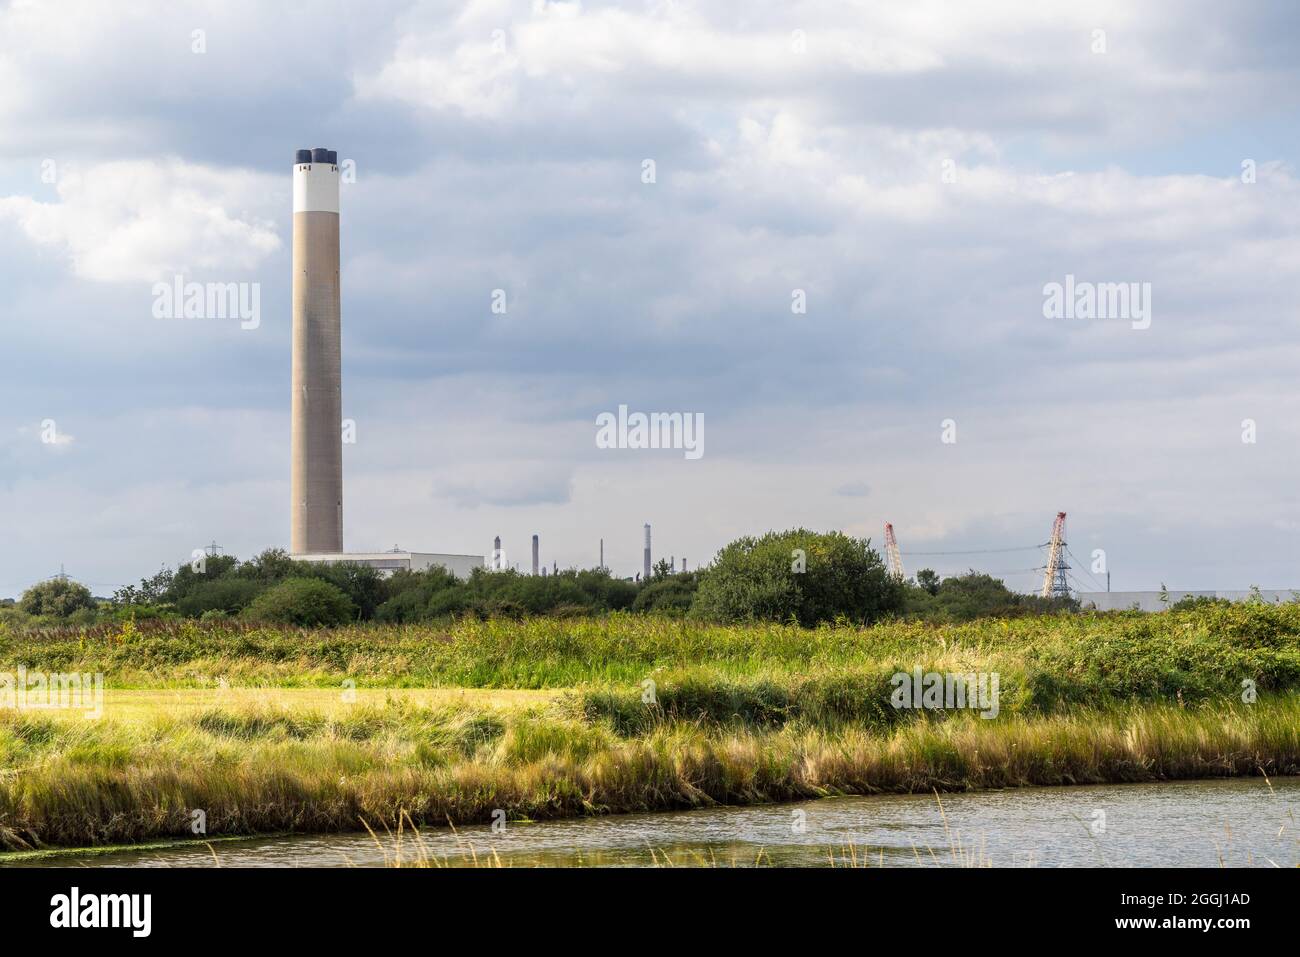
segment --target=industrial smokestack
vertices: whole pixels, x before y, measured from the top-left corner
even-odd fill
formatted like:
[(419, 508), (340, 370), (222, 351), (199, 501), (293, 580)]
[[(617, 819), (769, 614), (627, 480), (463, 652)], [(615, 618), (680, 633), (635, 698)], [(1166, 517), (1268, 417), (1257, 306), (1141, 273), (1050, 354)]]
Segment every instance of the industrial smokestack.
[(605, 568), (604, 556), (603, 541), (603, 536), (600, 540), (600, 553), (599, 567), (602, 572)]
[(532, 574), (536, 577), (539, 573), (539, 536), (535, 533), (532, 537)]
[(321, 148), (297, 151), (293, 173), (291, 469), (291, 550), (292, 554), (342, 553), (342, 439), (339, 246), (339, 182), (336, 152)]
[(649, 580), (651, 573), (651, 526), (647, 522), (644, 527), (645, 539), (644, 543), (643, 566), (643, 580)]

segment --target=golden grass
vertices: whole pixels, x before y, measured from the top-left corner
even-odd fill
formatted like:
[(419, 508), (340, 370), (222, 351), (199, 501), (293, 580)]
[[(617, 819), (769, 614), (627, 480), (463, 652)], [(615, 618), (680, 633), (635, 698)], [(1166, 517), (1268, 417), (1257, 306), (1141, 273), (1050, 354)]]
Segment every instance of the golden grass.
[[(390, 701), (403, 702), (422, 707), (469, 707), (502, 711), (546, 705), (564, 695), (564, 689), (426, 688), (359, 688), (346, 690), (342, 688), (230, 687), (231, 688), (111, 689), (104, 690), (103, 717), (124, 722), (141, 722), (158, 718), (191, 716), (214, 709), (286, 709), (315, 712), (328, 716), (342, 714), (358, 706), (383, 705)], [(82, 710), (62, 709), (39, 712), (55, 720), (76, 724), (86, 720)]]
[(405, 813), (414, 824), (487, 823), (498, 809), (515, 819), (771, 802), (838, 794), (942, 792), (1017, 786), (1130, 782), (1300, 771), (1300, 695), (1287, 694), (1246, 705), (1151, 705), (985, 721), (966, 713), (943, 720), (924, 718), (884, 731), (857, 726), (750, 729), (671, 721), (634, 737), (619, 736), (608, 723), (579, 721), (553, 706), (484, 709), (476, 706), (427, 706), (397, 699), (332, 711), (256, 706), (175, 713), (159, 708), (77, 725), (61, 719), (0, 712), (0, 846), (93, 845), (191, 836), (192, 811), (205, 812), (208, 836), (288, 831), (325, 832), (399, 826)]

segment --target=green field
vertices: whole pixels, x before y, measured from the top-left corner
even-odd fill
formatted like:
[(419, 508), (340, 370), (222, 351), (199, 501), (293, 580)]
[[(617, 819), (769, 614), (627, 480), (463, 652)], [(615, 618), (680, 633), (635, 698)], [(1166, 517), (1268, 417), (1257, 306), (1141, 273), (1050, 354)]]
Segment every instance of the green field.
[[(496, 810), (527, 818), (795, 799), (817, 795), (1152, 780), (1236, 774), (1293, 774), (1300, 770), (1300, 607), (1243, 605), (1149, 615), (1071, 615), (984, 621), (959, 626), (889, 623), (868, 627), (713, 626), (641, 616), (460, 623), (446, 628), (366, 626), (310, 631), (162, 622), (78, 631), (0, 633), (0, 671), (102, 672), (107, 687), (100, 719), (73, 712), (0, 709), (0, 847), (93, 846), (192, 836), (193, 811), (204, 812), (209, 837), (277, 831), (331, 831), (395, 825), (403, 811), (419, 824), (486, 822)], [(892, 674), (914, 670), (999, 674), (998, 717), (986, 721), (971, 710), (898, 710), (890, 704)]]

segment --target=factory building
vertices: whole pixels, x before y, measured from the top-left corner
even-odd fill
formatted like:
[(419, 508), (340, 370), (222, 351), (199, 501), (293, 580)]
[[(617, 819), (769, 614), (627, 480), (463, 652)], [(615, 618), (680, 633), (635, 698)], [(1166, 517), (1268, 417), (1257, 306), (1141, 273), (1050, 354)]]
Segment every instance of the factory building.
[(423, 553), (404, 551), (389, 551), (368, 553), (327, 553), (294, 555), (294, 559), (310, 562), (335, 563), (349, 562), (361, 564), (374, 568), (384, 577), (389, 577), (398, 570), (423, 571), (435, 566), (442, 566), (459, 578), (467, 579), (474, 568), (484, 568), (484, 556), (455, 554)]

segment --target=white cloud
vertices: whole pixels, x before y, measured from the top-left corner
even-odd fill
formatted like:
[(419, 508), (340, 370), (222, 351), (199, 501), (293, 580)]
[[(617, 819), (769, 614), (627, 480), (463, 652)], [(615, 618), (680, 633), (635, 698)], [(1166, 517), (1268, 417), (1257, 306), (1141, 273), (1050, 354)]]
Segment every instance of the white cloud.
[(171, 159), (156, 161), (121, 161), (90, 165), (83, 170), (65, 169), (57, 178), (58, 201), (45, 203), (26, 196), (0, 197), (0, 219), (15, 223), (33, 243), (58, 249), (69, 257), (76, 276), (101, 281), (152, 281), (177, 272), (197, 271), (225, 278), (253, 269), (267, 256), (280, 248), (281, 242), (271, 221), (248, 210), (265, 208), (283, 183), (261, 174), (241, 170), (215, 169)]
[(472, 118), (494, 118), (515, 107), (518, 96), (516, 76), (520, 60), (491, 39), (470, 41), (458, 45), (448, 57), (428, 54), (428, 38), (407, 36), (402, 40), (393, 58), (374, 75), (357, 77), (356, 92), (361, 99), (390, 98), (434, 109), (453, 108)]
[[(545, 557), (591, 563), (602, 535), (616, 569), (639, 568), (641, 521), (654, 521), (657, 551), (703, 561), (728, 537), (796, 523), (878, 536), (884, 517), (896, 523), (904, 548), (1039, 542), (1062, 507), (1080, 541), (1100, 538), (1135, 585), (1185, 566), (1188, 543), (1232, 509), (1259, 555), (1285, 540), (1248, 512), (1292, 522), (1294, 287), (1300, 276), (1300, 182), (1276, 162), (1299, 87), (1286, 19), (1208, 4), (1027, 2), (870, 4), (438, 2), (357, 13), (328, 3), (317, 16), (241, 3), (184, 6), (11, 4), (0, 11), (0, 251), (3, 318), (25, 357), (0, 384), (3, 523), (19, 546), (0, 558), (0, 584), (57, 564), (70, 541), (108, 577), (133, 578), (215, 536), (242, 553), (284, 540), (288, 371), (287, 163), (290, 148), (323, 143), (358, 156), (362, 176), (346, 190), (344, 261), (345, 398), (362, 438), (346, 450), (348, 544), (485, 551), (498, 530), (512, 548), (541, 532)], [(64, 259), (78, 278), (151, 283), (159, 272), (265, 270), (267, 321), (257, 334), (149, 321), (131, 290), (66, 281)], [(697, 464), (593, 453), (591, 416), (624, 400), (638, 407), (703, 411), (710, 421), (708, 458)], [(1153, 328), (1050, 323), (1041, 316), (1041, 286), (1068, 273), (1090, 281), (1152, 281), (1156, 296)], [(65, 456), (12, 440), (18, 423), (65, 417), (79, 439)], [(96, 157), (84, 180), (61, 179), (55, 192), (31, 183), (45, 157)], [(1259, 161), (1259, 183), (1239, 182), (1237, 152)], [(938, 421), (957, 417), (961, 444), (940, 446)], [(1237, 422), (1258, 419), (1261, 444), (1242, 447)], [(1231, 569), (1188, 586), (1249, 584)], [(208, 28), (208, 54), (189, 53), (189, 29)], [(487, 311), (495, 287), (509, 290), (509, 316)], [(658, 184), (639, 184), (639, 162), (658, 161)], [(808, 291), (808, 315), (790, 315), (794, 287)], [(1094, 27), (1107, 29), (1108, 53), (1088, 51)], [(1167, 548), (1147, 531), (1189, 529)], [(194, 402), (208, 407), (174, 419), (159, 411)], [(792, 50), (792, 30), (804, 30), (807, 52)]]

